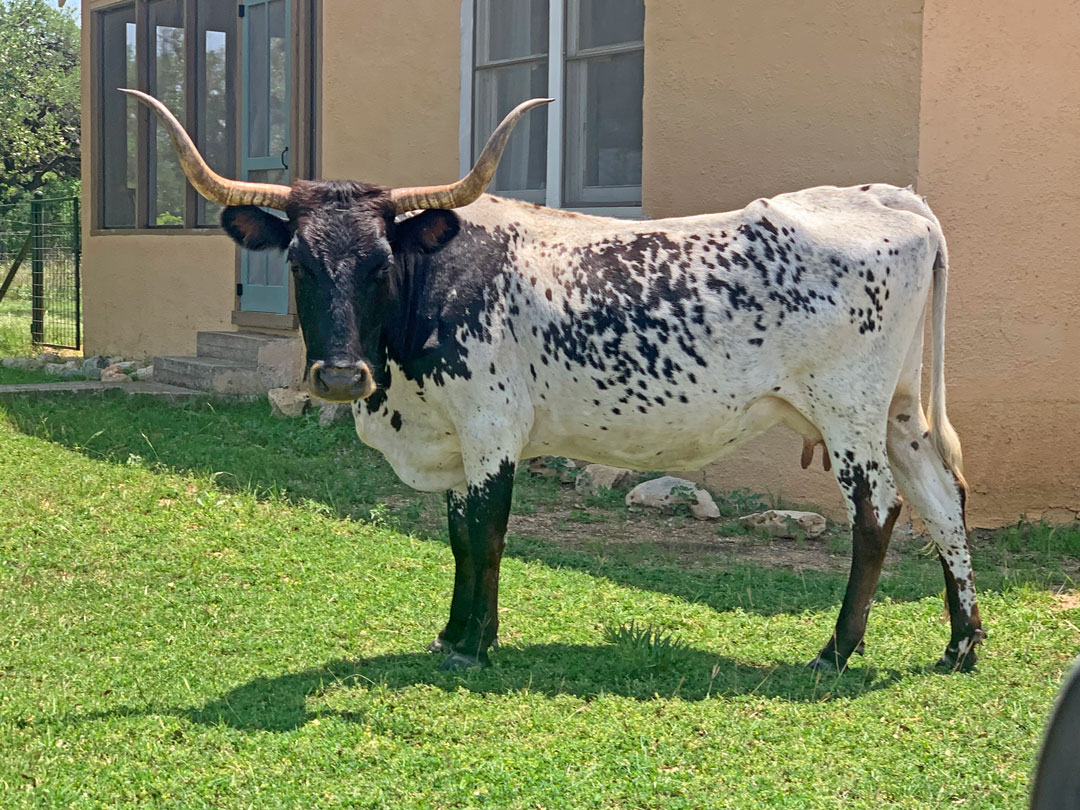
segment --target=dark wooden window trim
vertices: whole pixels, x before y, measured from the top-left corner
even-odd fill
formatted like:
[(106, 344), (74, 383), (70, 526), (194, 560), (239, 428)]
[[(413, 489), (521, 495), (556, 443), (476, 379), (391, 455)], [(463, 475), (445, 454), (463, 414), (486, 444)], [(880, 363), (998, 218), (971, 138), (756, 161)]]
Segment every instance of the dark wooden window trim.
[[(90, 29), (91, 89), (91, 141), (92, 156), (90, 176), (92, 197), (91, 235), (154, 234), (191, 235), (195, 233), (221, 231), (217, 224), (198, 224), (197, 219), (197, 193), (187, 182), (182, 226), (157, 226), (149, 223), (149, 163), (153, 113), (142, 104), (136, 115), (136, 177), (134, 226), (108, 227), (103, 223), (104, 183), (102, 142), (104, 124), (101, 94), (109, 90), (103, 86), (100, 56), (103, 45), (103, 13), (126, 7), (134, 8), (136, 31), (136, 85), (142, 90), (148, 86), (149, 51), (151, 39), (148, 0), (127, 0), (92, 8)], [(292, 111), (290, 155), (295, 155), (294, 177), (309, 178), (314, 176), (316, 160), (316, 109), (318, 67), (321, 56), (315, 37), (316, 26), (321, 19), (321, 0), (295, 0), (292, 21), (294, 71), (292, 90), (297, 101)], [(197, 22), (197, 0), (183, 0), (185, 25), (185, 120), (193, 137), (198, 138), (197, 116), (200, 111), (197, 76), (199, 67), (198, 49), (201, 45)], [(232, 65), (234, 94), (239, 95), (242, 50), (240, 46), (241, 20), (237, 14), (235, 33), (237, 45)], [(236, 98), (232, 103), (236, 150), (235, 165), (239, 165), (240, 134), (242, 110)]]

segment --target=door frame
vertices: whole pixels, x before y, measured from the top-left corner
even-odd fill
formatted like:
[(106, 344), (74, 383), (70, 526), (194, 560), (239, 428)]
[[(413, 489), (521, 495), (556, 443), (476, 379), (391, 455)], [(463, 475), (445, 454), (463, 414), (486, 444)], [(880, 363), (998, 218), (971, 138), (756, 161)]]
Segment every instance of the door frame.
[[(290, 12), (291, 60), (290, 90), (291, 96), (289, 154), (292, 179), (312, 179), (315, 175), (320, 127), (318, 78), (321, 74), (321, 52), (316, 34), (321, 28), (322, 0), (293, 0)], [(240, 309), (241, 297), (235, 293), (231, 322), (237, 326), (294, 331), (298, 328), (295, 297), (290, 276), (289, 305), (286, 314), (247, 312)], [(237, 14), (237, 40), (240, 45), (236, 50), (235, 74), (237, 78), (237, 118), (235, 122), (237, 137), (236, 166), (241, 164), (243, 144), (240, 134), (244, 131), (244, 111), (240, 102), (243, 80), (243, 19)], [(236, 285), (241, 284), (241, 249), (236, 247), (234, 279)]]

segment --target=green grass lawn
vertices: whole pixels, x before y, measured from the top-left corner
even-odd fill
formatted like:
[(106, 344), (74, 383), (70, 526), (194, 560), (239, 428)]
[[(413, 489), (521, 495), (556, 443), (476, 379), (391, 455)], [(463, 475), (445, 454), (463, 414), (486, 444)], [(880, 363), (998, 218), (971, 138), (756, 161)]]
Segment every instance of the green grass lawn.
[[(930, 666), (945, 646), (940, 567), (913, 544), (889, 563), (870, 623), (866, 652), (844, 676), (822, 678), (803, 668), (832, 630), (846, 574), (829, 568), (796, 572), (778, 555), (775, 565), (749, 565), (735, 554), (696, 564), (603, 541), (638, 518), (613, 509), (611, 497), (574, 505), (593, 518), (596, 547), (570, 547), (555, 533), (511, 537), (503, 569), (501, 646), (488, 670), (450, 675), (423, 648), (446, 619), (454, 564), (440, 523), (441, 497), (415, 495), (395, 481), (383, 461), (359, 445), (349, 424), (320, 430), (313, 415), (289, 422), (270, 419), (264, 402), (167, 405), (119, 395), (99, 398), (17, 399), (0, 405), (0, 807), (351, 808), (748, 808), (1023, 807), (1043, 723), (1065, 669), (1080, 645), (1080, 610), (1061, 595), (1080, 565), (1080, 532), (1027, 526), (979, 538), (975, 563), (989, 637), (976, 673), (944, 676)], [(515, 502), (519, 513), (542, 514), (568, 497), (555, 482), (521, 477)], [(641, 627), (665, 634), (657, 645), (642, 644)]]
[(27, 356), (34, 352), (30, 339), (31, 301), (29, 285), (13, 285), (0, 303), (0, 357)]

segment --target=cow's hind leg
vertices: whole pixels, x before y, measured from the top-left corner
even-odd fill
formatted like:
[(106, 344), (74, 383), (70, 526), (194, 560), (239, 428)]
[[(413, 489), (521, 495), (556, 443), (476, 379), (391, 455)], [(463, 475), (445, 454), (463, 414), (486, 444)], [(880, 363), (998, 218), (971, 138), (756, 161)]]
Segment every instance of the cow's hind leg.
[(900, 499), (890, 471), (885, 445), (884, 425), (857, 422), (850, 418), (829, 424), (818, 423), (832, 457), (833, 471), (845, 497), (852, 528), (852, 560), (849, 578), (833, 636), (808, 666), (819, 671), (839, 671), (845, 669), (852, 654), (861, 649), (871, 602), (879, 580), (893, 526), (900, 510)]
[(496, 641), (498, 629), (498, 597), (499, 575), (512, 496), (515, 462), (507, 455), (488, 472), (477, 475), (475, 481), (469, 483), (464, 498), (454, 494), (448, 497), (448, 516), (456, 566), (454, 592), (449, 623), (431, 647), (449, 653), (442, 665), (442, 669), (460, 669), (489, 664), (488, 650)]
[(898, 394), (891, 405), (888, 432), (888, 451), (892, 467), (901, 491), (911, 502), (925, 523), (937, 548), (944, 573), (952, 636), (938, 665), (950, 669), (968, 670), (975, 664), (974, 648), (984, 637), (974, 587), (971, 562), (966, 535), (964, 511), (965, 492), (962, 484), (933, 448), (923, 410), (917, 396)]

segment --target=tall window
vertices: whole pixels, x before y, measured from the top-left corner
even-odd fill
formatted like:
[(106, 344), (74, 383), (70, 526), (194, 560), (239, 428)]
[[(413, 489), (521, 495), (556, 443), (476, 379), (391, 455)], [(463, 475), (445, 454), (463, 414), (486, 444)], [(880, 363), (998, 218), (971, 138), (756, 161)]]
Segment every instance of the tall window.
[(462, 84), (468, 89), (462, 108), (469, 121), (467, 148), (463, 142), (463, 161), (470, 162), (478, 155), (490, 133), (507, 112), (526, 98), (550, 95), (557, 99), (550, 107), (530, 113), (515, 129), (492, 185), (492, 192), (550, 205), (580, 208), (637, 208), (641, 201), (644, 0), (468, 0), (464, 16), (467, 75)]
[(218, 0), (139, 0), (95, 13), (95, 41), (96, 99), (100, 146), (95, 185), (98, 189), (98, 225), (103, 228), (165, 228), (214, 226), (219, 208), (202, 200), (188, 187), (168, 135), (151, 112), (132, 98), (116, 91), (121, 87), (141, 89), (161, 99), (188, 130), (212, 168), (227, 176), (234, 174), (236, 110), (234, 96), (236, 5)]

